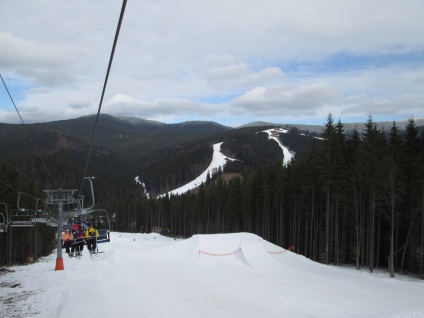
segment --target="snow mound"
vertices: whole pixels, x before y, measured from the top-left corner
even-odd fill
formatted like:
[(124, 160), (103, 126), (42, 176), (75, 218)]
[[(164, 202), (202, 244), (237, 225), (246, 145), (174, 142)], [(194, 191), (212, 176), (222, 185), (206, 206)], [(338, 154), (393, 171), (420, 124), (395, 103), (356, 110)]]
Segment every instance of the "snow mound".
[(99, 244), (100, 255), (91, 258), (85, 249), (81, 259), (64, 257), (65, 271), (54, 271), (56, 255), (52, 254), (31, 265), (12, 267), (13, 271), (0, 276), (0, 317), (51, 317), (70, 318), (75, 316), (75, 311), (87, 313), (95, 309), (95, 317), (198, 317), (211, 318), (302, 317), (327, 318), (379, 317), (390, 318), (422, 317), (424, 313), (424, 285), (421, 280), (408, 280), (379, 275), (353, 269), (322, 265), (273, 244), (254, 234), (245, 233), (198, 235), (182, 240), (166, 237), (156, 233), (144, 234), (111, 232), (111, 243)]
[[(270, 269), (273, 267), (281, 267), (283, 261), (279, 255), (287, 252), (288, 255), (290, 252), (267, 241), (256, 235), (248, 233), (231, 233), (228, 234), (195, 235), (181, 244), (185, 246), (185, 256), (191, 255), (191, 260), (206, 263), (208, 262), (224, 266), (229, 263), (236, 263), (258, 269)], [(305, 262), (312, 262), (306, 259)], [(183, 250), (180, 247), (180, 252)]]

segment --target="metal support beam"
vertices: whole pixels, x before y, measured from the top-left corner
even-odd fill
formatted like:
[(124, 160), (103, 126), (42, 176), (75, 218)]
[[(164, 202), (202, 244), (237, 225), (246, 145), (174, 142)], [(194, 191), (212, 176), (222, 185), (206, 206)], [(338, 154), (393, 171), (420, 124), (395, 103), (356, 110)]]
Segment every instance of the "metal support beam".
[(76, 189), (68, 190), (58, 189), (60, 190), (44, 190), (47, 196), (45, 203), (48, 204), (58, 204), (58, 218), (57, 241), (57, 253), (56, 266), (55, 270), (64, 270), (64, 267), (62, 253), (62, 244), (61, 240), (62, 232), (62, 224), (63, 204), (73, 204), (78, 201), (73, 197), (75, 192), (77, 191)]

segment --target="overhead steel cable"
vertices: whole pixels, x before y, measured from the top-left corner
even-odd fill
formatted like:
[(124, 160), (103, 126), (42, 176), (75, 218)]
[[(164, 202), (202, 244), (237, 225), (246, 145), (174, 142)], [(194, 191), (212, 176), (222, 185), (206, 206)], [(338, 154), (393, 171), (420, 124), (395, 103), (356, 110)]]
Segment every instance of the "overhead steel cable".
[(77, 197), (82, 191), (83, 184), (87, 173), (89, 161), (90, 161), (94, 140), (95, 135), (98, 121), (101, 110), (102, 104), (104, 97), (111, 68), (115, 51), (116, 46), (118, 39), (121, 27), (126, 6), (127, 0), (124, 0), (122, 6), (119, 20), (114, 40), (110, 57), (107, 71), (104, 83), (100, 101), (96, 118), (92, 135), (91, 141), (90, 148), (87, 159), (81, 184)]
[[(33, 139), (29, 139), (29, 140), (36, 152), (43, 166), (54, 185), (56, 188), (57, 184), (56, 182), (50, 173), (40, 153), (35, 145), (32, 140)], [(7, 92), (10, 98), (21, 121), (24, 126), (25, 124), (19, 111), (11, 95), (5, 82), (3, 78), (0, 73), (0, 77)]]
[(0, 73), (0, 77), (7, 92), (12, 102), (19, 117), (23, 125), (24, 124), (25, 124), (16, 105), (11, 95), (3, 78)]
[(9, 188), (17, 191), (22, 194), (34, 199), (39, 200), (41, 200), (37, 198), (24, 192), (23, 192), (20, 190), (8, 184), (3, 181), (0, 180), (0, 183), (7, 187), (9, 187)]

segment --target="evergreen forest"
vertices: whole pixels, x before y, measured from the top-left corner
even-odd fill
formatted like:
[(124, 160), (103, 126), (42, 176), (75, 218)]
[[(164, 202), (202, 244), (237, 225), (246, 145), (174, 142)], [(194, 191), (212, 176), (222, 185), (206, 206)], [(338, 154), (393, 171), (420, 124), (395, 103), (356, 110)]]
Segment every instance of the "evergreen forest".
[[(164, 235), (186, 238), (193, 235), (235, 232), (250, 232), (285, 248), (294, 248), (296, 253), (325, 264), (351, 265), (372, 271), (376, 268), (387, 268), (392, 277), (397, 272), (424, 277), (424, 131), (411, 118), (404, 129), (399, 129), (394, 121), (390, 129), (380, 129), (370, 116), (362, 130), (352, 129), (345, 132), (343, 122), (334, 120), (329, 113), (321, 134), (304, 132), (294, 128), (279, 136), (284, 145), (296, 152), (295, 159), (283, 166), (282, 151), (275, 142), (269, 140), (262, 127), (218, 131), (213, 135), (203, 134), (201, 140), (169, 143), (166, 148), (158, 148), (152, 137), (143, 139), (143, 150), (148, 142), (156, 147), (144, 155), (133, 150), (140, 137), (134, 134), (125, 150), (133, 158), (103, 144), (95, 146), (89, 172), (96, 176), (96, 205), (109, 210), (112, 231), (131, 232), (149, 232), (159, 228)], [(86, 157), (87, 143), (78, 141), (78, 135), (62, 131), (58, 134), (47, 126), (30, 127), (41, 130), (49, 144), (35, 141), (42, 154), (43, 162), (14, 134), (8, 134), (8, 152), (14, 155), (4, 159), (0, 166), (0, 201), (10, 208), (16, 206), (18, 191), (28, 194), (22, 197), (21, 206), (34, 206), (36, 198), (43, 198), (43, 189), (56, 188), (78, 188), (82, 171), (80, 162)], [(237, 159), (209, 176), (207, 182), (194, 190), (182, 195), (158, 197), (157, 196), (190, 181), (206, 169), (212, 156), (211, 144), (224, 141), (220, 150), (229, 157)], [(148, 188), (133, 182), (136, 170)], [(22, 149), (20, 156), (11, 150)], [(114, 145), (125, 146), (117, 140)], [(41, 173), (47, 166), (49, 173)]]
[[(120, 231), (149, 231), (155, 227), (172, 236), (188, 237), (195, 234), (206, 234), (236, 232), (250, 232), (287, 249), (294, 246), (296, 252), (321, 263), (339, 265), (352, 264), (358, 268), (368, 268), (371, 272), (376, 268), (387, 268), (393, 277), (396, 271), (424, 277), (424, 134), (417, 128), (413, 119), (409, 120), (405, 130), (399, 131), (394, 121), (390, 131), (379, 130), (370, 115), (363, 131), (354, 130), (347, 135), (340, 120), (336, 123), (329, 113), (321, 139), (310, 139), (307, 150), (285, 167), (278, 161), (262, 162), (260, 169), (254, 170), (227, 167), (213, 175), (195, 191), (182, 195), (159, 198), (146, 198), (136, 186), (112, 209), (119, 212), (114, 220), (114, 229)], [(288, 134), (283, 134), (280, 139), (288, 139)], [(229, 145), (224, 142), (222, 151)]]

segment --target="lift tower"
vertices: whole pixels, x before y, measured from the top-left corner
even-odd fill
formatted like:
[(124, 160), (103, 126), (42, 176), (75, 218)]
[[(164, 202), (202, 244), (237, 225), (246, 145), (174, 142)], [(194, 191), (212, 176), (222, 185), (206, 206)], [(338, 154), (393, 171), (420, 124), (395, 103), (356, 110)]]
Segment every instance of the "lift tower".
[(74, 204), (78, 201), (74, 197), (74, 193), (78, 190), (74, 189), (68, 190), (61, 189), (57, 190), (43, 190), (47, 196), (46, 200), (46, 204), (58, 204), (58, 219), (57, 242), (57, 254), (56, 265), (55, 270), (64, 270), (64, 267), (62, 255), (62, 244), (61, 240), (62, 230), (62, 222), (63, 204)]

